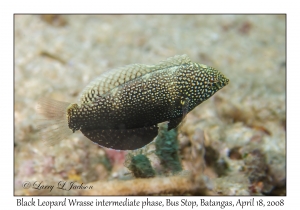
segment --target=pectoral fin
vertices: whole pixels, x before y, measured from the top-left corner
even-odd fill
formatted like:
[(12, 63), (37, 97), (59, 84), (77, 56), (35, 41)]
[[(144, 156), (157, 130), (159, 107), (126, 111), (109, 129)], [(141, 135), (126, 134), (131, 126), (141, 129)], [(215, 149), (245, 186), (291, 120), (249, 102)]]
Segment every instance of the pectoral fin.
[(185, 98), (185, 99), (181, 101), (182, 109), (182, 117), (177, 118), (173, 119), (171, 119), (168, 125), (168, 130), (170, 130), (177, 127), (184, 119), (187, 114), (189, 111), (189, 103), (190, 99), (189, 98)]
[(182, 120), (183, 120), (189, 111), (189, 103), (190, 99), (189, 98), (185, 98), (182, 102), (181, 100), (182, 107), (182, 111), (183, 115), (182, 116)]

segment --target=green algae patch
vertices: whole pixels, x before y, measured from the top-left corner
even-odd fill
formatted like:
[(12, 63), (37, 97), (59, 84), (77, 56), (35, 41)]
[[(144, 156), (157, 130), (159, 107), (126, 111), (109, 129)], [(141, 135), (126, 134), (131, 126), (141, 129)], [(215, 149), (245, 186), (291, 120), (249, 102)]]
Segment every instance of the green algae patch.
[(178, 146), (177, 135), (177, 130), (173, 129), (169, 131), (167, 129), (167, 124), (162, 122), (159, 126), (159, 133), (156, 139), (155, 143), (156, 149), (155, 153), (159, 158), (164, 171), (167, 172), (169, 171), (173, 173), (176, 173), (182, 170), (182, 168), (178, 152), (179, 144)]
[(147, 156), (146, 156), (142, 154), (138, 154), (138, 155), (132, 157), (130, 165), (128, 167), (132, 172), (136, 178), (147, 178), (154, 177), (155, 175), (155, 173)]

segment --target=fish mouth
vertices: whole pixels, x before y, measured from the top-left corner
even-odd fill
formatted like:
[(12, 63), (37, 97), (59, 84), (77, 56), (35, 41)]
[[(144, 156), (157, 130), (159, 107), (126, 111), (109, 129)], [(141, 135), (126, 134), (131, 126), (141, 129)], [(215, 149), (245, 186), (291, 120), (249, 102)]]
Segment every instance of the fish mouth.
[(222, 89), (222, 88), (228, 84), (229, 84), (229, 79), (228, 79), (223, 75), (219, 75), (218, 79), (212, 83), (212, 86), (218, 90)]
[(220, 89), (229, 84), (229, 79), (225, 77), (222, 73), (219, 73), (218, 79), (217, 83), (219, 84), (216, 86), (220, 86)]
[(213, 78), (212, 76), (210, 83), (210, 87), (216, 91), (220, 90), (221, 89), (228, 84), (229, 84), (229, 79), (224, 76), (221, 72), (215, 69), (212, 69)]
[(222, 83), (223, 83), (223, 87), (224, 86), (228, 85), (230, 80), (225, 77), (224, 76)]

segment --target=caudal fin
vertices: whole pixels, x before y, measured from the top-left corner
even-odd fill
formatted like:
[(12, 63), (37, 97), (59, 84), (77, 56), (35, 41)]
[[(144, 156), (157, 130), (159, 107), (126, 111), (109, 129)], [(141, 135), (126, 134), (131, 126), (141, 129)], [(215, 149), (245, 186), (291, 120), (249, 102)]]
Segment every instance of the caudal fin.
[(70, 105), (70, 103), (58, 101), (47, 98), (43, 98), (38, 101), (36, 108), (36, 110), (42, 117), (42, 118), (38, 120), (38, 126), (41, 139), (45, 140), (47, 144), (48, 143), (52, 145), (72, 134), (72, 132), (70, 128), (69, 130), (68, 123), (67, 114), (67, 110)]

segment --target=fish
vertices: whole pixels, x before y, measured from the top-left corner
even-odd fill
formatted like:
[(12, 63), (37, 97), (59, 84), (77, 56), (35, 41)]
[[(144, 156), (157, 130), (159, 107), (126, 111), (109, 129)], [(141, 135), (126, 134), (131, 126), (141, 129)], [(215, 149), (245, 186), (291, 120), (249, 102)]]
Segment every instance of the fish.
[(182, 121), (187, 114), (197, 106), (209, 98), (229, 83), (229, 80), (219, 71), (212, 67), (202, 64), (194, 62), (185, 54), (174, 56), (162, 61), (155, 65), (137, 64), (133, 64), (111, 70), (104, 73), (92, 81), (85, 87), (80, 95), (78, 103), (71, 103), (45, 98), (39, 99), (37, 107), (38, 113), (42, 115), (44, 119), (40, 126), (41, 135), (46, 141), (55, 143), (66, 138), (76, 131), (80, 130), (84, 136), (100, 146), (117, 150), (134, 150), (143, 147), (151, 142), (158, 134), (158, 124), (164, 122), (168, 122), (168, 130), (176, 128)]

